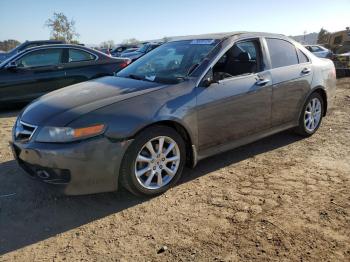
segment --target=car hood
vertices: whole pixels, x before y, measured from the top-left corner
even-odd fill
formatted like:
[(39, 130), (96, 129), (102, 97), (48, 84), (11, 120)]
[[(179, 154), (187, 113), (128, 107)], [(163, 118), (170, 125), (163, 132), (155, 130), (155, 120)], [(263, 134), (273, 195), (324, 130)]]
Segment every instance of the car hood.
[(108, 105), (146, 93), (157, 90), (163, 87), (163, 84), (126, 78), (114, 77), (104, 77), (97, 79), (81, 83), (63, 88), (47, 94), (36, 100), (26, 107), (20, 116), (21, 120), (29, 124), (40, 126), (64, 126), (82, 115)]

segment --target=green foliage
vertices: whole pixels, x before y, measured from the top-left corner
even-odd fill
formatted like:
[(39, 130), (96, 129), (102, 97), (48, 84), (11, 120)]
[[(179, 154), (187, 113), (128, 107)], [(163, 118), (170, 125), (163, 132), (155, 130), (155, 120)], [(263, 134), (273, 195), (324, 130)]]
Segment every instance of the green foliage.
[(116, 45), (115, 44), (113, 40), (107, 40), (109, 41), (105, 41), (100, 44), (100, 47), (103, 48), (112, 48)]
[(73, 19), (69, 20), (67, 16), (62, 13), (56, 13), (55, 11), (52, 18), (48, 19), (45, 24), (50, 30), (51, 39), (59, 40), (63, 40), (67, 42), (68, 43), (76, 42), (78, 41), (73, 38), (79, 37), (79, 34), (76, 32), (75, 27), (75, 22)]
[(4, 51), (8, 51), (14, 48), (20, 44), (20, 42), (16, 40), (10, 39), (9, 40), (1, 41), (0, 42), (0, 50)]
[(170, 39), (170, 38), (165, 36), (162, 38), (162, 41), (165, 43), (171, 40)]
[(130, 38), (130, 39), (123, 40), (122, 43), (122, 44), (127, 45), (136, 45), (140, 43), (140, 41), (134, 38)]
[(322, 27), (318, 35), (317, 43), (320, 44), (327, 44), (331, 33), (325, 29), (323, 28)]

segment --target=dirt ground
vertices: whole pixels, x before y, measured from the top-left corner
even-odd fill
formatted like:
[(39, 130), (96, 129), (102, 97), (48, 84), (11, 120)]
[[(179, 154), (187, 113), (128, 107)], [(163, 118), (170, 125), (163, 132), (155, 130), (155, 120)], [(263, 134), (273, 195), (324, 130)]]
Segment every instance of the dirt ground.
[(142, 261), (334, 261), (350, 261), (350, 79), (340, 79), (338, 83), (336, 102), (333, 111), (325, 118), (319, 131), (312, 138), (302, 139), (287, 131), (226, 153), (204, 160), (193, 170), (187, 169), (181, 183), (163, 195), (152, 199), (139, 199), (124, 190), (113, 193), (74, 197), (60, 196), (45, 185), (27, 178), (17, 166), (7, 145), (17, 112), (0, 112), (0, 261)]

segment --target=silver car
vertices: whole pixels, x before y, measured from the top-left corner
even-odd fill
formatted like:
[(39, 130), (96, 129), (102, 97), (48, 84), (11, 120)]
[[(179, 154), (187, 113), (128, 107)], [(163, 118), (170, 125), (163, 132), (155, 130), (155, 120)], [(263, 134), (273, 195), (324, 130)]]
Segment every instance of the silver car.
[(19, 164), (29, 175), (47, 183), (54, 184), (68, 194), (85, 194), (117, 190), (119, 183), (134, 194), (152, 196), (164, 192), (178, 181), (185, 165), (195, 167), (198, 161), (213, 155), (254, 141), (292, 127), (301, 136), (309, 136), (315, 133), (333, 100), (335, 89), (335, 68), (330, 60), (317, 58), (301, 45), (284, 36), (275, 34), (238, 32), (234, 33), (193, 36), (169, 42), (148, 53), (112, 77), (105, 77), (67, 87), (43, 96), (27, 106), (19, 116), (13, 129), (13, 153)]
[(311, 52), (316, 56), (322, 58), (332, 58), (332, 51), (320, 45), (306, 45), (305, 48), (309, 50)]

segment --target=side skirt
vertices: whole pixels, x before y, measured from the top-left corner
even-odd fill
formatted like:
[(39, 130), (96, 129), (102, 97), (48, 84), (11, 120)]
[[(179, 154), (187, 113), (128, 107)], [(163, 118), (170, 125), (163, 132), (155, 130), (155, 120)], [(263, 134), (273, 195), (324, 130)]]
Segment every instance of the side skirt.
[(217, 146), (206, 149), (205, 150), (201, 152), (197, 152), (196, 155), (197, 157), (195, 163), (193, 163), (193, 168), (197, 163), (198, 161), (217, 154), (228, 151), (241, 146), (254, 142), (261, 139), (272, 135), (288, 129), (295, 127), (297, 125), (294, 123), (288, 123), (281, 126), (270, 129), (266, 131), (249, 136), (230, 142)]

